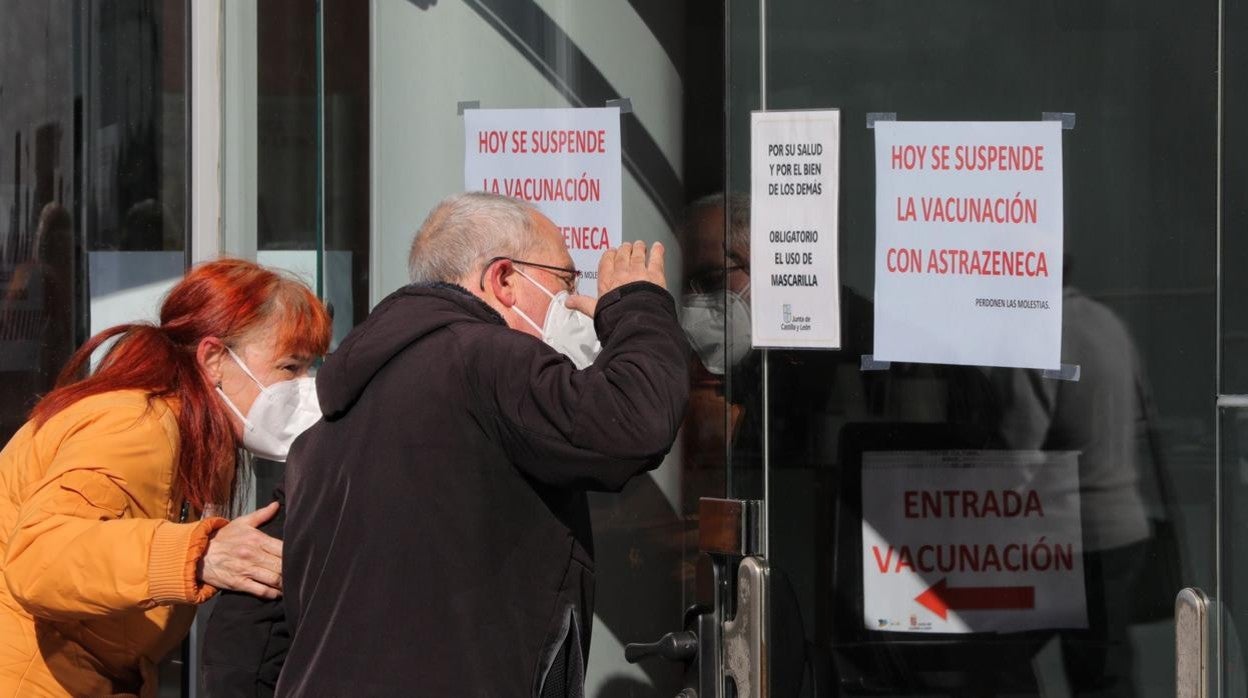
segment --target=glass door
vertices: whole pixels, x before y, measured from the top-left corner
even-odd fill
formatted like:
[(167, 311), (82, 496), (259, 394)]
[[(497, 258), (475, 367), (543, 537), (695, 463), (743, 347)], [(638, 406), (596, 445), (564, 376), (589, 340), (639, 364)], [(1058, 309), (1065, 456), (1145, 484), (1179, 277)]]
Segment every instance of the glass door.
[[(70, 356), (90, 335), (117, 324), (156, 319), (161, 296), (183, 275), (188, 245), (187, 194), (190, 190), (187, 152), (186, 7), (182, 0), (122, 0), (105, 3), (56, 1), (43, 3), (0, 2), (0, 338), (0, 445), (7, 444), (41, 396), (51, 391)], [(172, 656), (159, 665), (159, 695), (176, 695), (187, 673), (179, 656)]]
[(1248, 351), (1248, 277), (1242, 271), (1248, 260), (1248, 241), (1243, 234), (1246, 222), (1242, 191), (1248, 177), (1244, 133), (1232, 126), (1248, 112), (1248, 88), (1243, 37), (1248, 34), (1248, 8), (1241, 2), (1227, 2), (1223, 4), (1222, 111), (1222, 131), (1220, 288), (1219, 463), (1221, 498), (1219, 525), (1221, 630), (1219, 648), (1222, 695), (1243, 695), (1248, 688), (1245, 672), (1245, 637), (1248, 632), (1248, 609), (1244, 602), (1248, 594), (1248, 551), (1244, 547), (1245, 507), (1248, 497)]
[[(333, 348), (368, 311), (368, 15), (347, 2), (277, 2), (260, 4), (228, 3), (222, 6), (222, 114), (222, 252), (286, 271), (309, 285), (328, 305), (334, 318)], [(245, 500), (248, 507), (266, 505), (282, 470), (280, 464), (258, 461)]]
[[(1175, 691), (1172, 597), (1184, 585), (1215, 593), (1218, 588), (1218, 414), (1212, 400), (1218, 389), (1219, 5), (1046, 0), (1018, 3), (827, 3), (808, 0), (730, 1), (728, 191), (750, 192), (750, 113), (759, 110), (840, 109), (839, 249), (840, 350), (750, 349), (748, 331), (729, 330), (731, 494), (766, 499), (767, 556), (772, 569), (771, 696), (908, 695), (1047, 695), (1162, 696)], [(875, 293), (884, 261), (877, 257), (875, 118), (912, 122), (1034, 122), (1053, 112), (1068, 114), (1061, 136), (1064, 248), (1061, 266), (1061, 363), (1071, 369), (1052, 373), (1028, 368), (873, 361), (877, 318), (907, 309), (882, 307)], [(729, 235), (726, 277), (751, 263), (748, 235)], [(1065, 502), (1065, 524), (1026, 514), (1028, 495), (1038, 493), (1045, 503)], [(962, 328), (952, 323), (944, 336), (912, 336), (915, 345), (955, 341)], [(731, 218), (747, 220), (750, 201), (740, 194)], [(1000, 581), (1025, 566), (1027, 584)], [(1063, 549), (1054, 530), (1072, 538)]]

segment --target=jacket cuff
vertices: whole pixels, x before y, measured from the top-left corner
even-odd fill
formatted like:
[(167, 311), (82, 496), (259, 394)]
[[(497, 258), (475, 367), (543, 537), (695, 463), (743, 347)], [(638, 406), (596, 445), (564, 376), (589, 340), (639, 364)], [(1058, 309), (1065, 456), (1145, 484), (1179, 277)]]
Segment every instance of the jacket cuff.
[(209, 541), (211, 534), (228, 523), (228, 519), (214, 517), (196, 523), (182, 524), (163, 522), (157, 528), (153, 537), (149, 561), (149, 595), (156, 604), (180, 603), (185, 604), (197, 604), (205, 601), (216, 593), (216, 588), (198, 581), (197, 568)]
[(615, 322), (609, 318), (604, 318), (603, 310), (607, 316), (611, 314), (610, 308), (626, 297), (635, 294), (645, 295), (654, 294), (662, 298), (661, 305), (672, 317), (676, 318), (675, 300), (671, 293), (659, 285), (646, 281), (635, 281), (621, 286), (604, 295), (598, 299), (594, 318), (595, 322), (595, 328), (601, 339), (607, 337), (614, 328)]

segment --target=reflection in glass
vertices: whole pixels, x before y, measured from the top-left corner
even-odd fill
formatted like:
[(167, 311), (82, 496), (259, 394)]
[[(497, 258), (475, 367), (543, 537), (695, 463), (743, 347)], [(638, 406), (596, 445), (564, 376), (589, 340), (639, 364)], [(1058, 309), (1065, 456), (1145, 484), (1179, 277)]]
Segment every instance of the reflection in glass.
[[(770, 355), (771, 547), (773, 564), (788, 572), (806, 622), (809, 666), (828, 668), (837, 691), (880, 694), (937, 693), (960, 695), (1165, 695), (1173, 690), (1173, 634), (1164, 617), (1137, 606), (1147, 580), (1184, 572), (1183, 582), (1214, 588), (1214, 431), (1216, 237), (1218, 4), (1039, 2), (992, 6), (960, 0), (938, 6), (821, 3), (810, 0), (767, 0), (764, 37), (756, 21), (730, 25), (730, 45), (744, 56), (729, 82), (730, 168), (735, 189), (748, 182), (748, 112), (764, 102), (769, 109), (842, 109), (840, 234), (842, 279), (868, 309), (874, 271), (873, 132), (864, 125), (869, 112), (891, 112), (911, 121), (1032, 120), (1047, 111), (1075, 112), (1077, 127), (1064, 133), (1066, 252), (1075, 258), (1064, 361), (1083, 366), (1079, 383), (1052, 381), (1030, 372), (951, 366), (894, 364), (886, 371), (858, 371), (857, 355), (871, 353), (871, 312), (858, 322), (854, 294), (844, 293), (843, 359)], [(861, 570), (841, 563), (861, 554), (861, 485), (854, 471), (863, 443), (875, 450), (930, 448), (1080, 450), (1078, 490), (1082, 499), (1091, 626), (1085, 633), (1002, 634), (929, 641), (886, 634), (854, 634), (861, 624)], [(746, 412), (734, 443), (734, 463), (750, 461), (749, 433), (762, 431), (749, 414), (754, 383), (742, 380), (730, 393)], [(760, 3), (733, 2), (734, 15), (748, 16)], [(751, 65), (766, 72), (764, 97)], [(805, 396), (823, 389), (829, 398), (803, 403)], [(791, 362), (804, 370), (789, 379), (782, 377)], [(1169, 537), (1176, 552), (1159, 555)]]
[[(1132, 623), (1159, 621), (1172, 615), (1172, 598), (1180, 587), (1180, 552), (1175, 539), (1176, 505), (1158, 459), (1160, 452), (1149, 391), (1135, 345), (1124, 323), (1107, 307), (1068, 285), (1063, 296), (1063, 358), (1082, 367), (1079, 381), (1048, 380), (1035, 370), (993, 369), (989, 372), (1001, 403), (999, 434), (1006, 448), (1078, 452), (1078, 481), (1068, 484), (1080, 496), (1089, 626), (1086, 630), (1057, 633), (1067, 680), (1076, 693), (1097, 689), (1107, 695), (1137, 696), (1134, 674), (1134, 653), (1127, 630)], [(1145, 486), (1160, 497), (1153, 522), (1144, 496)]]
[(59, 202), (49, 202), (43, 206), (32, 244), (32, 249), (15, 255), (19, 262), (13, 266), (0, 299), (0, 372), (12, 375), (3, 388), (3, 432), (0, 437), (6, 440), (25, 419), (26, 409), (33, 405), (34, 398), (49, 391), (75, 347), (72, 309), (75, 305), (75, 254), (73, 221), (69, 213)]
[[(186, 174), (185, 165), (185, 0), (118, 0), (77, 4), (63, 0), (33, 3), (7, 0), (0, 2), (0, 444), (8, 441), (39, 397), (53, 387), (65, 361), (91, 329), (153, 315), (164, 285), (180, 276), (184, 267)], [(176, 665), (162, 665), (162, 695), (176, 695), (180, 689)]]
[[(182, 2), (127, 1), (104, 3), (6, 3), (0, 5), (1, 51), (5, 59), (0, 66), (0, 211), (0, 286), (4, 307), (0, 319), (0, 438), (7, 440), (38, 396), (52, 388), (61, 365), (89, 329), (91, 318), (111, 320), (110, 298), (126, 288), (125, 282), (148, 263), (145, 253), (183, 250), (184, 174), (184, 80)], [(90, 283), (88, 267), (109, 277), (102, 284)], [(131, 320), (137, 304), (131, 296), (126, 301)]]

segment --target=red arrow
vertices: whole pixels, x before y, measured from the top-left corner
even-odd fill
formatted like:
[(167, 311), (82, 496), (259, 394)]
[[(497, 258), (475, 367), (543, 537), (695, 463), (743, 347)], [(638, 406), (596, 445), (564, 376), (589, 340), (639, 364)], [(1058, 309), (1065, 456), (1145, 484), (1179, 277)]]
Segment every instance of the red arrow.
[(1033, 586), (997, 587), (947, 587), (947, 580), (943, 578), (914, 599), (919, 603), (938, 615), (942, 620), (947, 619), (947, 610), (1026, 610), (1033, 609), (1035, 605), (1035, 590)]

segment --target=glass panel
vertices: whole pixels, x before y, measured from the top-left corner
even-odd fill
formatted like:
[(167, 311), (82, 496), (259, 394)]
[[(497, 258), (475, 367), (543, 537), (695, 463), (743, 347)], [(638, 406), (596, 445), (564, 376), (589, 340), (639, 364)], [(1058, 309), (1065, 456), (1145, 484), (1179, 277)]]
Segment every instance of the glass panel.
[(1223, 659), (1217, 663), (1222, 675), (1223, 695), (1244, 695), (1248, 688), (1248, 674), (1244, 673), (1248, 656), (1248, 574), (1248, 562), (1244, 534), (1248, 529), (1248, 463), (1248, 408), (1220, 409), (1222, 451), (1221, 456), (1222, 514), (1221, 523), (1223, 560), (1222, 571), (1222, 603), (1224, 628)]
[[(736, 214), (727, 206), (728, 215), (721, 218), (718, 234), (724, 241), (724, 259), (725, 279), (733, 282), (724, 286), (725, 307), (739, 299), (748, 304), (747, 292), (749, 249), (749, 177), (750, 112), (760, 108), (760, 2), (728, 2), (727, 7), (729, 36), (727, 48), (728, 72), (728, 161), (724, 189), (736, 203)], [(763, 467), (762, 352), (751, 350), (749, 322), (738, 314), (728, 314), (727, 342), (731, 345), (730, 355), (736, 359), (730, 371), (725, 371), (724, 390), (731, 408), (727, 446), (731, 467), (729, 471), (729, 496), (738, 499), (763, 499)], [(729, 274), (729, 266), (743, 267)]]
[[(1223, 659), (1218, 663), (1224, 695), (1244, 695), (1248, 690), (1245, 662), (1248, 658), (1248, 546), (1243, 545), (1248, 498), (1248, 409), (1242, 407), (1220, 410), (1221, 484), (1221, 589), (1223, 609)], [(1247, 143), (1241, 129), (1223, 128), (1221, 260), (1221, 379), (1220, 392), (1224, 395), (1248, 395), (1248, 276), (1242, 272), (1248, 261), (1248, 240), (1243, 233), (1248, 222), (1242, 192), (1248, 179)], [(1248, 72), (1244, 71), (1246, 49), (1243, 38), (1248, 32), (1248, 7), (1242, 2), (1223, 3), (1223, 122), (1235, 123), (1248, 113)]]
[[(842, 109), (840, 264), (843, 349), (836, 352), (774, 351), (751, 360), (759, 374), (733, 385), (743, 411), (734, 439), (734, 463), (756, 458), (763, 438), (770, 446), (769, 546), (774, 572), (772, 646), (807, 646), (807, 652), (772, 657), (774, 695), (955, 694), (992, 695), (1165, 695), (1173, 691), (1173, 637), (1165, 601), (1181, 583), (1214, 589), (1215, 421), (1209, 398), (1215, 393), (1216, 141), (1218, 6), (1050, 1), (991, 5), (970, 2), (829, 4), (810, 0), (771, 0), (766, 3), (766, 107), (770, 109)], [(864, 120), (868, 112), (897, 112), (899, 120), (1036, 120), (1045, 111), (1076, 112), (1075, 130), (1064, 132), (1066, 260), (1062, 361), (1083, 367), (1079, 382), (1052, 381), (1033, 371), (940, 365), (894, 364), (887, 371), (859, 371), (859, 356), (871, 353), (874, 293), (874, 139)], [(1078, 495), (1087, 629), (928, 635), (913, 632), (937, 617), (915, 599), (898, 598), (896, 620), (864, 617), (863, 535), (864, 463), (880, 451), (946, 451), (968, 449), (1078, 451), (1078, 463), (1060, 485)], [(734, 64), (729, 89), (731, 187), (748, 192), (748, 113), (759, 105), (757, 78)], [(759, 23), (744, 19), (729, 30), (732, 56), (758, 44)], [(872, 522), (877, 528), (908, 513), (900, 497)], [(750, 16), (759, 2), (732, 2), (733, 18)], [(770, 384), (764, 393), (761, 368), (765, 360)]]
[[(1225, 127), (1222, 131), (1222, 186), (1223, 190), (1221, 251), (1222, 363), (1221, 394), (1248, 394), (1248, 274), (1243, 273), (1248, 261), (1248, 236), (1243, 234), (1248, 227), (1248, 208), (1244, 204), (1243, 192), (1248, 183), (1248, 135), (1241, 129)], [(1223, 87), (1222, 98), (1223, 122), (1228, 124), (1240, 123), (1248, 112), (1248, 44), (1242, 39), (1248, 35), (1248, 7), (1242, 2), (1224, 2), (1223, 29), (1224, 33), (1222, 71)]]
[[(244, 211), (255, 237), (242, 249), (253, 250), (256, 262), (292, 271), (315, 290), (323, 292), (324, 278), (319, 262), (322, 203), (320, 187), (322, 179), (319, 96), (318, 3), (300, 2), (268, 2), (264, 3), (239, 3), (226, 7), (226, 14), (254, 15), (254, 36), (246, 36), (246, 21), (226, 25), (254, 43), (255, 62), (239, 68), (248, 72), (236, 76), (246, 89), (248, 79), (254, 87), (254, 145), (247, 143), (242, 158), (254, 158), (254, 190), (243, 194), (254, 198), (254, 210)], [(254, 469), (254, 506), (267, 505), (282, 475), (283, 464), (257, 459)], [(232, 94), (239, 90), (229, 87), (231, 76), (227, 75), (225, 88)], [(227, 142), (238, 137), (226, 132)], [(226, 35), (227, 48), (234, 37)]]
[[(0, 231), (0, 286), (4, 293), (4, 313), (0, 322), (0, 439), (6, 443), (24, 421), (37, 396), (50, 389), (61, 366), (79, 341), (89, 316), (83, 299), (85, 227), (82, 223), (76, 140), (81, 99), (74, 48), (75, 13), (68, 2), (31, 6), (16, 2), (0, 4), (0, 45), (5, 60), (0, 61), (0, 106)], [(32, 69), (36, 59), (43, 66), (38, 79)]]
[[(120, 0), (104, 3), (2, 1), (0, 5), (0, 443), (7, 443), (39, 396), (49, 391), (67, 358), (90, 334), (119, 323), (155, 319), (160, 296), (181, 276), (185, 268), (186, 166), (185, 13), (183, 0)], [(160, 695), (178, 695), (183, 664), (176, 655), (161, 666)]]
[(82, 158), (86, 166), (83, 217), (86, 223), (85, 238), (90, 314), (87, 336), (123, 322), (155, 319), (162, 295), (180, 278), (185, 268), (187, 175), (186, 160), (185, 16), (183, 2), (129, 0), (122, 2), (80, 5), (85, 31), (80, 60), (84, 60)]
[[(334, 314), (334, 338), (331, 348), (368, 312), (368, 133), (368, 16), (356, 2), (281, 2), (225, 4), (224, 132), (224, 209), (226, 252), (296, 273), (325, 299)], [(265, 505), (282, 472), (280, 464), (257, 460), (246, 501)]]
[(322, 10), (319, 60), (321, 68), (321, 159), (324, 177), (319, 198), (323, 203), (321, 244), (322, 248), (322, 295), (334, 310), (334, 346), (357, 323), (363, 320), (369, 312), (370, 218), (370, 123), (369, 100), (369, 14), (360, 3), (347, 0), (330, 0), (319, 3)]
[(224, 197), (226, 252), (292, 271), (320, 293), (335, 309), (335, 343), (367, 312), (368, 212), (368, 15), (357, 2), (268, 2), (225, 4), (224, 131), (225, 174)]
[(53, 2), (30, 7), (10, 1), (0, 6), (4, 34), (0, 105), (0, 208), (4, 213), (0, 243), (0, 285), (4, 290), (4, 309), (0, 327), (0, 440), (6, 441), (21, 424), (37, 396), (50, 390), (63, 363), (88, 333), (134, 318), (134, 308), (150, 319), (160, 295), (183, 271), (185, 199), (185, 109), (182, 4), (134, 1), (92, 7)]

